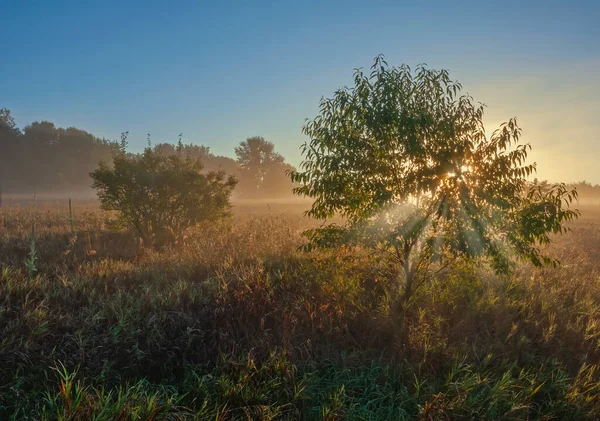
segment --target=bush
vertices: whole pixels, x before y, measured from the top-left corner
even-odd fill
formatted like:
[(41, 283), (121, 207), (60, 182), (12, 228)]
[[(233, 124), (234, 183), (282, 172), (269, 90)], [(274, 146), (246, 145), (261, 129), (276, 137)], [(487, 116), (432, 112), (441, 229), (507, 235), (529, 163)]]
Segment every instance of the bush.
[(118, 211), (119, 221), (139, 236), (145, 244), (159, 248), (173, 241), (188, 228), (202, 221), (218, 219), (228, 215), (230, 208), (230, 196), (237, 182), (233, 176), (227, 177), (224, 171), (201, 173), (203, 167), (200, 161), (189, 157), (183, 157), (179, 154), (172, 156), (165, 156), (148, 148), (141, 154), (127, 154), (123, 152), (115, 156), (112, 168), (101, 163), (100, 168), (89, 174), (93, 179), (92, 187), (96, 189), (103, 210)]

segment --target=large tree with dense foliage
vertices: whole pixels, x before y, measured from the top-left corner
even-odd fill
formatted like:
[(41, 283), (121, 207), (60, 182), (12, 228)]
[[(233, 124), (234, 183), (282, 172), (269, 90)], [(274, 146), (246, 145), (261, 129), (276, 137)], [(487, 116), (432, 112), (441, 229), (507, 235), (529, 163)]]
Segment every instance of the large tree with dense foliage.
[(397, 268), (398, 306), (404, 306), (417, 288), (439, 270), (457, 259), (485, 258), (498, 273), (506, 273), (517, 259), (525, 259), (536, 265), (556, 263), (541, 253), (539, 245), (550, 242), (551, 234), (565, 232), (564, 223), (579, 214), (569, 207), (577, 192), (558, 184), (547, 190), (527, 182), (527, 177), (535, 172), (535, 164), (525, 163), (530, 145), (520, 143), (521, 131), (515, 119), (511, 119), (487, 137), (483, 123), (484, 106), (461, 92), (461, 85), (450, 79), (447, 70), (432, 70), (421, 64), (413, 71), (409, 66), (391, 67), (379, 55), (369, 73), (356, 69), (353, 88), (338, 89), (332, 98), (321, 99), (319, 115), (305, 124), (302, 131), (311, 138), (301, 147), (304, 159), (299, 171), (292, 173), (292, 180), (301, 184), (295, 192), (315, 199), (307, 215), (326, 220), (339, 215), (345, 223), (324, 225), (307, 233), (311, 241), (309, 246), (333, 246), (344, 243), (365, 245), (392, 259)]
[(117, 211), (121, 222), (143, 239), (145, 244), (161, 247), (173, 241), (188, 228), (202, 221), (213, 220), (226, 216), (230, 209), (230, 196), (237, 182), (234, 177), (228, 176), (222, 171), (202, 173), (203, 166), (199, 160), (182, 154), (166, 155), (149, 147), (141, 154), (126, 154), (124, 149), (114, 157), (112, 166), (101, 163), (100, 168), (90, 173), (103, 210)]

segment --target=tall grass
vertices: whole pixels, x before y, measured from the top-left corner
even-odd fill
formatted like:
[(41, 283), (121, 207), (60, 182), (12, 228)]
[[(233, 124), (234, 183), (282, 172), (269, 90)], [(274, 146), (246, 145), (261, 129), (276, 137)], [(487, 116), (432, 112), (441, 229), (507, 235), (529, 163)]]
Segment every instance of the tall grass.
[[(234, 219), (188, 231), (180, 243), (160, 253), (141, 249), (127, 233), (109, 231), (104, 216), (94, 205), (67, 207), (39, 203), (34, 212), (4, 206), (0, 239), (0, 419), (49, 420), (270, 420), (293, 419), (313, 420), (562, 419), (596, 419), (600, 418), (600, 210), (583, 209), (583, 218), (573, 224), (571, 235), (557, 238), (548, 251), (564, 262), (560, 268), (540, 270), (522, 265), (512, 277), (494, 277), (485, 267), (455, 266), (419, 292), (407, 316), (410, 347), (397, 347), (387, 304), (390, 298), (385, 264), (356, 249), (333, 253), (305, 254), (296, 250), (302, 242), (301, 231), (310, 225), (298, 211), (283, 207), (268, 209), (236, 209)], [(23, 264), (31, 249), (31, 223), (36, 220), (37, 272), (32, 276)]]

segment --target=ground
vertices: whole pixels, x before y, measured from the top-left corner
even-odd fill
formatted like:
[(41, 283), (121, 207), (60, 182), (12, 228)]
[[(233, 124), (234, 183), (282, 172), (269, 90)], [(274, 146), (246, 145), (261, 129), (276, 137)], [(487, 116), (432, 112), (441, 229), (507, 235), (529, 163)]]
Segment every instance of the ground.
[(75, 200), (71, 218), (66, 201), (5, 201), (0, 211), (0, 419), (51, 420), (161, 420), (300, 419), (304, 420), (571, 419), (600, 419), (600, 207), (581, 206), (582, 217), (571, 225), (572, 232), (555, 238), (546, 251), (563, 262), (559, 268), (535, 269), (523, 263), (511, 276), (498, 277), (482, 266), (457, 265), (420, 291), (408, 315), (408, 343), (398, 344), (388, 312), (389, 296), (385, 264), (358, 250), (308, 254), (298, 251), (303, 230), (315, 223), (302, 217), (303, 203), (237, 203), (231, 220), (200, 226), (172, 248), (158, 252), (143, 249), (130, 234), (109, 229), (96, 203)]

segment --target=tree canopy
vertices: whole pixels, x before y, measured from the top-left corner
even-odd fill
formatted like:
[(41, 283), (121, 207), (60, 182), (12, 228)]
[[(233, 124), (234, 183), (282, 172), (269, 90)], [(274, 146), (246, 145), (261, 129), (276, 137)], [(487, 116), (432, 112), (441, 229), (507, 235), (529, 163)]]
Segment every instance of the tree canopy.
[(237, 162), (241, 169), (241, 175), (240, 179), (245, 191), (252, 192), (257, 196), (280, 194), (286, 189), (290, 189), (289, 180), (286, 173), (294, 169), (288, 164), (286, 164), (283, 156), (275, 151), (275, 145), (259, 136), (254, 136), (240, 142), (239, 146), (235, 148), (235, 153), (237, 158)]
[(0, 110), (0, 180), (5, 192), (16, 193), (32, 193), (69, 191), (76, 193), (89, 190), (90, 181), (88, 173), (96, 168), (99, 161), (109, 161), (118, 147), (117, 143), (99, 138), (83, 130), (75, 128), (57, 128), (53, 123), (46, 121), (31, 123), (21, 130), (16, 125), (9, 110)]
[[(49, 121), (34, 122), (21, 129), (17, 125), (9, 109), (0, 109), (0, 191), (11, 194), (41, 194), (72, 195), (91, 194), (89, 173), (96, 169), (100, 161), (110, 164), (114, 153), (120, 148), (119, 142), (100, 138), (84, 130), (72, 127), (62, 128)], [(211, 171), (224, 171), (229, 175), (235, 176), (240, 182), (234, 193), (236, 198), (270, 198), (290, 196), (293, 185), (285, 173), (293, 167), (285, 163), (282, 156), (274, 152), (273, 143), (263, 140), (263, 144), (271, 148), (271, 152), (257, 160), (253, 159), (254, 144), (250, 148), (249, 159), (239, 162), (231, 157), (218, 155), (212, 152), (209, 147), (195, 144), (183, 144), (160, 142), (152, 147), (163, 156), (172, 156), (181, 152), (183, 156), (201, 160), (204, 174)], [(257, 173), (260, 181), (257, 185)]]

